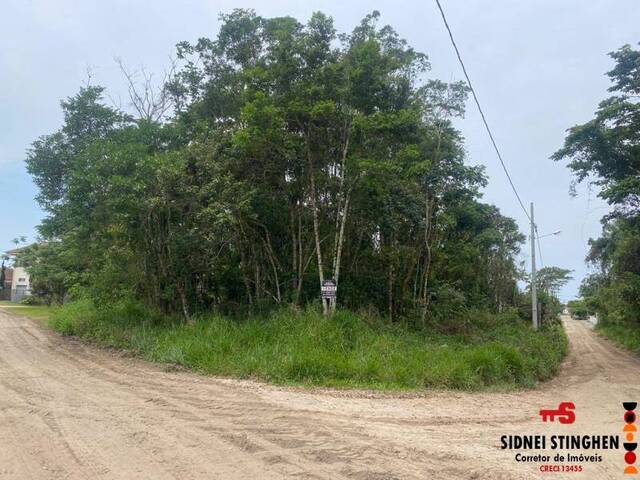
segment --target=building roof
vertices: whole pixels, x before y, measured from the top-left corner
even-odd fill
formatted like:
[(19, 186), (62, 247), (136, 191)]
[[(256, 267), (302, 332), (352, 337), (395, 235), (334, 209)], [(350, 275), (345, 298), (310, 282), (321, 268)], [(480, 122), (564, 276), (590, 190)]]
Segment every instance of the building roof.
[(19, 247), (21, 248), (16, 248), (6, 251), (5, 253), (10, 256), (15, 256), (28, 247)]
[(6, 255), (11, 256), (16, 256), (22, 252), (28, 249), (38, 245), (45, 245), (48, 243), (46, 242), (35, 242), (37, 243), (33, 243), (19, 247), (14, 248), (5, 252)]

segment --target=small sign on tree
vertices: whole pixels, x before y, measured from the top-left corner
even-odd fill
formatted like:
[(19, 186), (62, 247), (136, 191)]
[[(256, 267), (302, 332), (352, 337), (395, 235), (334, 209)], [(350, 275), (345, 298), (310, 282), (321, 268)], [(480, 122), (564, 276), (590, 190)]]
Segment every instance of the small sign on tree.
[(333, 279), (322, 280), (321, 289), (321, 294), (323, 305), (323, 311), (325, 315), (329, 314), (334, 312), (336, 307), (337, 287), (337, 282)]
[(325, 299), (335, 299), (337, 295), (337, 285), (335, 280), (331, 279), (327, 279), (322, 282), (321, 290), (322, 298)]

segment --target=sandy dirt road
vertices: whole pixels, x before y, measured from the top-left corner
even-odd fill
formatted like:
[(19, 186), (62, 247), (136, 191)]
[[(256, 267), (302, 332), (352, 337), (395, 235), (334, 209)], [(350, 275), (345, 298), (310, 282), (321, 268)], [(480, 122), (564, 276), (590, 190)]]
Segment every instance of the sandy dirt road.
[[(585, 464), (583, 473), (540, 475), (535, 464), (515, 462), (514, 452), (499, 449), (501, 434), (619, 434), (622, 424), (622, 401), (640, 400), (640, 361), (596, 336), (585, 323), (564, 319), (570, 342), (570, 353), (558, 378), (533, 391), (477, 394), (434, 392), (408, 396), (287, 389), (250, 382), (205, 377), (186, 372), (177, 372), (57, 336), (31, 320), (7, 313), (8, 309), (0, 309), (0, 479), (339, 479), (343, 478), (383, 480), (406, 479), (622, 478), (622, 452), (602, 451), (603, 463)], [(541, 422), (538, 409), (555, 407), (561, 401), (574, 401), (577, 420), (572, 426)]]

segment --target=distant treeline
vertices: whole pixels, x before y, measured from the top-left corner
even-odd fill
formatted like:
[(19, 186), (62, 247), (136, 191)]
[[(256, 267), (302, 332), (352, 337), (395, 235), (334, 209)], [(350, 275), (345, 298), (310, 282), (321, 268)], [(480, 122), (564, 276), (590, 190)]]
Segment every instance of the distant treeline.
[(479, 199), (486, 180), (482, 167), (465, 165), (463, 140), (451, 121), (463, 116), (467, 90), (464, 84), (427, 80), (428, 58), (415, 51), (388, 26), (378, 27), (378, 12), (366, 16), (350, 34), (337, 34), (332, 19), (316, 12), (305, 25), (290, 17), (262, 18), (251, 11), (237, 10), (223, 16), (218, 38), (178, 43), (176, 63), (159, 89), (148, 78), (123, 69), (130, 91), (133, 116), (107, 104), (102, 87), (87, 85), (62, 104), (64, 123), (61, 129), (34, 142), (26, 163), (39, 189), (38, 201), (48, 214), (40, 228), (43, 241), (23, 257), (32, 272), (34, 291), (57, 300), (69, 295), (87, 295), (101, 303), (131, 296), (167, 313), (179, 313), (188, 318), (201, 311), (233, 312), (282, 304), (300, 305), (319, 300), (321, 280), (332, 278), (338, 283), (338, 304), (349, 309), (369, 308), (393, 319), (409, 319), (419, 326), (438, 318), (452, 318), (471, 307), (499, 311), (517, 304), (519, 269), (514, 260), (524, 239), (515, 222)]

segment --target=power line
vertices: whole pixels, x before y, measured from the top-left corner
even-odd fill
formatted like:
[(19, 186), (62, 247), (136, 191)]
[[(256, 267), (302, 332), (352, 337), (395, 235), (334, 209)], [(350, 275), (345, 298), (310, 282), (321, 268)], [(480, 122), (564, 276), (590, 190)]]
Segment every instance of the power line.
[(539, 233), (538, 230), (537, 225), (534, 225), (535, 232), (536, 236), (538, 249), (540, 261), (541, 268), (544, 268), (544, 264), (542, 256), (541, 246)]
[(439, 0), (435, 0), (440, 12), (445, 26), (447, 30), (452, 44), (470, 89), (476, 105), (495, 151), (506, 176), (517, 199), (521, 207), (527, 218), (531, 221), (529, 214), (523, 203), (517, 190), (507, 169), (489, 126), (476, 94), (456, 43)]

